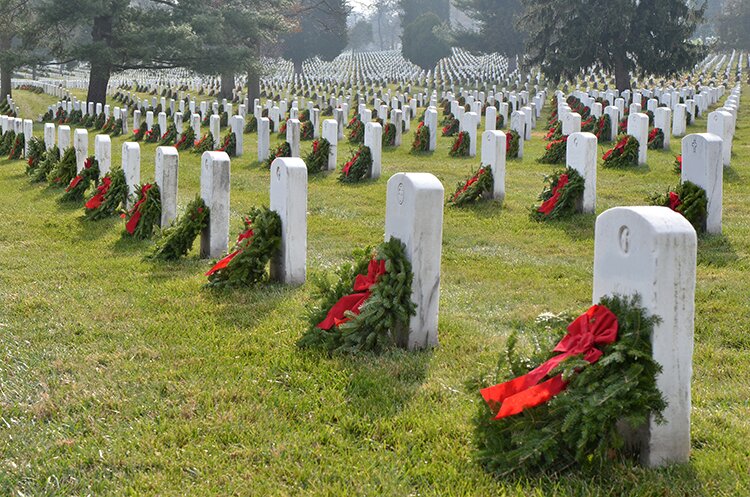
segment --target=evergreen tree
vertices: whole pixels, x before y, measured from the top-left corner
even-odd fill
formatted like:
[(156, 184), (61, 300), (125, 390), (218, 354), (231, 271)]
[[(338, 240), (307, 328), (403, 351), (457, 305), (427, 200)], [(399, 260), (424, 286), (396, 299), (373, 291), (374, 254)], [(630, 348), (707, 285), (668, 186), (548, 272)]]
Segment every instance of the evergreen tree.
[(302, 0), (291, 13), (296, 23), (296, 28), (290, 33), (284, 37), (283, 50), (283, 56), (293, 61), (296, 73), (302, 73), (302, 61), (317, 55), (325, 60), (331, 60), (341, 53), (348, 43), (347, 20), (350, 10), (346, 0)]
[(722, 47), (729, 49), (750, 50), (750, 2), (746, 0), (728, 0), (725, 4), (722, 12), (717, 21), (717, 33)]
[(448, 22), (450, 18), (450, 4), (449, 0), (400, 0), (400, 5), (402, 12), (401, 24), (405, 27), (414, 22), (422, 15), (428, 13), (433, 13), (439, 18), (441, 22)]
[(558, 81), (562, 78), (575, 78), (583, 70), (596, 66), (614, 72), (617, 88), (622, 91), (630, 87), (630, 72), (644, 74), (669, 75), (691, 67), (703, 57), (705, 51), (702, 46), (692, 43), (690, 39), (703, 17), (703, 8), (692, 9), (682, 0), (582, 0), (574, 3), (567, 0), (523, 0), (525, 10), (518, 27), (527, 33), (525, 62), (530, 65), (539, 65), (547, 76)]
[(402, 38), (402, 52), (405, 58), (425, 69), (433, 69), (439, 60), (444, 57), (450, 55), (450, 47), (447, 41), (438, 35), (438, 30), (444, 25), (436, 14), (429, 12), (420, 16), (413, 22), (405, 26)]
[(55, 30), (55, 36), (51, 36), (48, 40), (55, 54), (63, 59), (87, 62), (90, 67), (90, 74), (87, 101), (105, 104), (107, 87), (112, 72), (128, 69), (155, 69), (187, 66), (199, 50), (200, 44), (187, 22), (192, 12), (188, 11), (189, 2), (170, 0), (141, 0), (135, 3), (128, 0), (42, 0), (39, 10), (40, 17)]
[(0, 0), (0, 101), (5, 102), (7, 96), (11, 95), (11, 80), (13, 72), (19, 67), (25, 65), (32, 65), (40, 60), (38, 56), (34, 51), (42, 34), (41, 28), (36, 25), (36, 18), (32, 0)]
[(523, 53), (524, 34), (516, 29), (516, 23), (522, 12), (521, 0), (455, 0), (454, 4), (468, 16), (477, 23), (479, 29), (475, 31), (465, 30), (458, 30), (453, 34), (458, 44), (471, 51), (492, 52), (498, 52), (512, 56)]

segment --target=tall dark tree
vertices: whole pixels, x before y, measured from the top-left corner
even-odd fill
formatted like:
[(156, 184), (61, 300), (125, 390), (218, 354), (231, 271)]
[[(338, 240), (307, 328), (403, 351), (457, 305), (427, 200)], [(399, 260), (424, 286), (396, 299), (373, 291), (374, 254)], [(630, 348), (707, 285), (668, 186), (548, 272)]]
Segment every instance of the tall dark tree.
[(746, 0), (727, 0), (721, 14), (717, 20), (717, 32), (721, 46), (727, 49), (731, 49), (750, 50), (750, 1)]
[(0, 98), (3, 102), (12, 92), (11, 80), (13, 72), (18, 68), (25, 65), (32, 65), (39, 60), (34, 50), (42, 34), (42, 30), (37, 24), (34, 7), (34, 2), (30, 0), (0, 0)]
[(450, 18), (450, 0), (400, 0), (400, 5), (402, 13), (401, 23), (404, 27), (416, 21), (417, 18), (427, 13), (433, 13), (439, 18), (441, 22), (448, 22)]
[(703, 8), (691, 8), (682, 0), (583, 0), (572, 2), (565, 0), (523, 0), (525, 10), (518, 27), (527, 33), (525, 62), (530, 65), (539, 65), (546, 75), (554, 80), (576, 77), (583, 70), (595, 66), (614, 72), (617, 89), (622, 90), (630, 88), (630, 73), (668, 75), (692, 67), (705, 53), (704, 47), (690, 41), (703, 16)]
[(187, 23), (189, 15), (182, 3), (175, 0), (141, 0), (135, 3), (128, 0), (43, 0), (38, 11), (42, 19), (56, 30), (56, 36), (50, 37), (49, 41), (55, 54), (62, 59), (86, 62), (91, 66), (87, 100), (91, 102), (102, 103), (106, 102), (106, 89), (113, 72), (129, 69), (156, 69), (188, 66), (194, 60), (200, 44)]
[(292, 13), (295, 24), (295, 29), (284, 37), (283, 50), (283, 55), (294, 63), (296, 73), (302, 73), (302, 62), (310, 57), (317, 56), (325, 60), (331, 60), (341, 53), (347, 45), (348, 35), (346, 23), (350, 10), (346, 0), (301, 0)]
[(476, 23), (478, 30), (457, 29), (454, 33), (454, 37), (459, 45), (471, 51), (492, 52), (498, 52), (512, 56), (522, 54), (524, 46), (524, 34), (516, 29), (516, 24), (523, 10), (520, 0), (455, 0), (454, 4)]
[(438, 31), (445, 25), (436, 14), (429, 12), (420, 16), (413, 22), (405, 26), (402, 37), (402, 53), (405, 58), (425, 69), (433, 69), (440, 58), (450, 55), (450, 46), (446, 40), (438, 35)]

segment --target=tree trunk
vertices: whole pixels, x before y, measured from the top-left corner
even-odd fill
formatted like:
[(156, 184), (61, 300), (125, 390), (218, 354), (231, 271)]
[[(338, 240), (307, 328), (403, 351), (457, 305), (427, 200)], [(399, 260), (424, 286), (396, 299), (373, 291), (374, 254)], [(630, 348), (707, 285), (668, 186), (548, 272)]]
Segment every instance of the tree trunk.
[(625, 63), (625, 54), (615, 54), (614, 59), (615, 81), (617, 90), (621, 92), (625, 90), (629, 90), (631, 87), (630, 76)]
[[(106, 57), (93, 57), (90, 61), (90, 79), (87, 98), (87, 102), (106, 104), (107, 88), (111, 73), (112, 68)], [(113, 21), (111, 16), (102, 16), (94, 18), (94, 24), (92, 30), (92, 39), (94, 43), (102, 43), (109, 47), (111, 42), (112, 28)]]
[[(248, 71), (247, 78), (247, 94), (250, 107), (253, 106), (253, 103), (256, 98), (260, 98), (260, 76), (258, 68), (253, 68)], [(250, 108), (252, 109), (247, 109), (248, 112), (254, 112), (254, 108)]]
[(235, 82), (235, 76), (233, 70), (226, 70), (221, 73), (221, 83), (220, 98), (225, 98), (230, 101), (233, 99), (233, 93)]
[[(7, 96), (10, 96), (12, 91), (12, 85), (11, 81), (13, 69), (9, 63), (0, 64), (0, 105), (7, 101)], [(0, 40), (0, 52), (10, 49), (10, 40), (5, 38)]]

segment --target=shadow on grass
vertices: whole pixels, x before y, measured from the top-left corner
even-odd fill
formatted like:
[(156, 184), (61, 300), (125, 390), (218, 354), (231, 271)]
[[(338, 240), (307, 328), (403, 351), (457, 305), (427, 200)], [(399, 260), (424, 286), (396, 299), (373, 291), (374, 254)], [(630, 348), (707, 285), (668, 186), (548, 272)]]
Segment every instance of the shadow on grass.
[(723, 178), (726, 182), (731, 183), (737, 183), (741, 182), (742, 178), (738, 171), (733, 167), (725, 168), (723, 172)]
[(410, 400), (417, 394), (426, 378), (432, 356), (432, 351), (410, 351), (394, 348), (380, 355), (364, 354), (353, 356), (333, 356), (341, 368), (349, 371), (349, 380), (346, 389), (349, 410), (366, 419), (390, 417), (397, 415)]
[(129, 235), (124, 234), (125, 232), (123, 223), (121, 235), (112, 246), (112, 252), (117, 254), (130, 253), (131, 255), (140, 254), (145, 254), (149, 252), (154, 241), (149, 240), (137, 240)]
[(122, 224), (122, 220), (117, 216), (113, 216), (109, 218), (94, 221), (89, 219), (83, 214), (77, 219), (81, 228), (81, 239), (85, 241), (90, 241), (98, 239), (107, 234), (113, 229)]
[(542, 222), (542, 224), (556, 230), (563, 232), (571, 241), (585, 241), (594, 239), (594, 228), (596, 219), (596, 215), (592, 214), (577, 214), (567, 218), (554, 220), (546, 222)]
[[(238, 327), (248, 329), (253, 329), (262, 321), (267, 319), (288, 301), (295, 298), (295, 294), (302, 291), (304, 287), (298, 287), (276, 283), (263, 283), (251, 287), (231, 288), (215, 288), (203, 286), (200, 291), (201, 297), (221, 306), (221, 311), (214, 314), (214, 319), (224, 327), (229, 328)], [(210, 264), (206, 269), (210, 268)]]
[(703, 234), (698, 239), (698, 245), (697, 264), (706, 266), (723, 267), (736, 262), (739, 258), (731, 243), (727, 237), (723, 234), (715, 235)]

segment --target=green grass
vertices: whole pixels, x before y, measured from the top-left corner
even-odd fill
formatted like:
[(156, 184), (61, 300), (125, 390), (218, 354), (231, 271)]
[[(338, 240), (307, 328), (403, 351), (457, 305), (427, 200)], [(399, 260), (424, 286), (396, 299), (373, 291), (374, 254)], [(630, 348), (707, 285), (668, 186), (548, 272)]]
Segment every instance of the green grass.
[[(561, 476), (497, 480), (474, 461), (473, 417), (481, 398), (469, 385), (479, 376), (492, 374), (509, 332), (544, 311), (581, 313), (591, 302), (594, 216), (582, 215), (561, 223), (537, 224), (527, 215), (552, 167), (535, 163), (544, 146), (541, 127), (526, 148), (526, 160), (508, 162), (505, 206), (486, 204), (463, 210), (445, 208), (439, 335), (441, 346), (429, 352), (392, 351), (381, 356), (333, 357), (294, 346), (305, 326), (304, 311), (311, 289), (273, 285), (255, 289), (217, 292), (201, 289), (211, 262), (198, 259), (195, 248), (181, 263), (155, 264), (141, 260), (152, 244), (121, 239), (122, 219), (91, 223), (82, 220), (82, 210), (58, 204), (60, 191), (27, 182), (23, 161), (0, 161), (0, 487), (0, 495), (326, 495), (709, 496), (750, 495), (749, 337), (750, 309), (747, 287), (750, 247), (750, 113), (746, 102), (740, 111), (733, 166), (724, 179), (724, 235), (700, 239), (697, 276), (691, 463), (653, 471), (629, 462), (617, 462), (600, 474), (573, 471)], [(400, 150), (384, 151), (382, 179), (354, 186), (339, 185), (334, 174), (309, 178), (308, 261), (310, 271), (328, 270), (346, 259), (353, 249), (382, 240), (386, 178), (399, 171), (426, 171), (437, 175), (449, 193), (479, 161), (447, 158), (451, 139), (439, 138), (438, 151), (430, 156), (409, 155), (410, 132)], [(646, 195), (679, 181), (671, 167), (680, 142), (673, 138), (673, 152), (649, 152), (649, 165), (628, 171), (598, 170), (597, 213), (616, 206), (644, 204)], [(253, 205), (268, 204), (269, 173), (256, 163), (256, 135), (246, 135), (246, 156), (232, 162), (231, 237), (241, 228), (240, 216)], [(199, 190), (199, 157), (181, 154), (179, 206), (185, 207)], [(33, 116), (42, 113), (52, 98), (18, 91), (13, 97)], [(155, 145), (142, 145), (142, 181), (152, 180)], [(113, 139), (113, 163), (119, 163), (122, 137)], [(349, 146), (339, 146), (339, 164), (343, 163)], [(688, 131), (705, 131), (705, 119)]]

